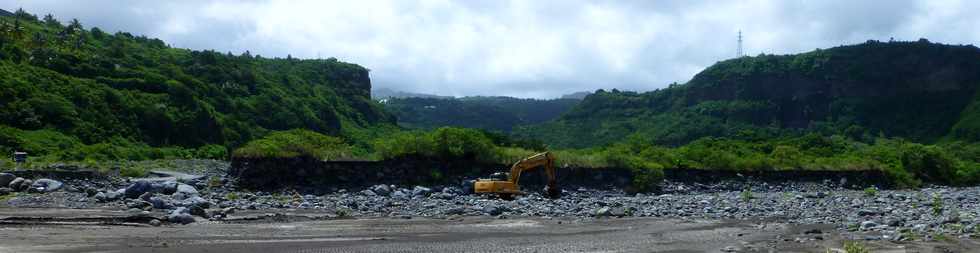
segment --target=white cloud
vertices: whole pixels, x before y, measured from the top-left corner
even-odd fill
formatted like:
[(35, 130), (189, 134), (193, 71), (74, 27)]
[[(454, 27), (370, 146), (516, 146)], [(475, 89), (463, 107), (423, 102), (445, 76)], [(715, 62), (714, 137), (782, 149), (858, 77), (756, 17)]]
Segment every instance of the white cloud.
[(246, 50), (266, 56), (332, 57), (369, 67), (375, 85), (402, 90), (450, 95), (507, 95), (525, 97), (552, 97), (576, 91), (614, 88), (643, 91), (663, 87), (672, 82), (685, 82), (695, 73), (715, 62), (734, 56), (736, 31), (744, 30), (746, 53), (792, 53), (878, 39), (914, 40), (921, 37), (952, 44), (971, 44), (980, 38), (980, 16), (970, 13), (980, 7), (975, 1), (957, 0), (925, 1), (890, 0), (868, 1), (791, 1), (769, 0), (731, 1), (590, 1), (580, 0), (532, 1), (467, 0), (463, 1), (426, 0), (416, 1), (384, 0), (341, 1), (239, 1), (225, 0), (203, 1), (114, 1), (0, 0), (0, 8), (13, 9), (20, 7), (37, 14), (51, 13), (64, 20), (76, 17), (88, 26), (98, 26), (108, 31), (122, 30), (160, 38), (175, 46), (241, 53)]

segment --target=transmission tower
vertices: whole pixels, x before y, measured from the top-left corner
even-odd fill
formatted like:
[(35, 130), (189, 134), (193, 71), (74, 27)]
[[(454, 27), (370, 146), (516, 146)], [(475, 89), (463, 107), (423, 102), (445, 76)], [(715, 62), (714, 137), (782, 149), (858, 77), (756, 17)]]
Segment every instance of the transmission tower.
[(740, 58), (744, 56), (743, 49), (742, 33), (740, 29), (738, 32), (737, 43), (737, 49), (736, 58)]

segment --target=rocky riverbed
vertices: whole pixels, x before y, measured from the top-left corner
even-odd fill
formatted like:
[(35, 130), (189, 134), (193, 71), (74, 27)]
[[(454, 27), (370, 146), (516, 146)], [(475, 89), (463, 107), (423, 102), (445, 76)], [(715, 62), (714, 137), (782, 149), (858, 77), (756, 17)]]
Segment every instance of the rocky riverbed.
[[(189, 172), (206, 176), (184, 176), (138, 179), (129, 179), (113, 177), (97, 180), (19, 179), (11, 174), (0, 174), (0, 181), (7, 181), (8, 188), (0, 190), (10, 193), (0, 197), (0, 206), (17, 207), (76, 208), (104, 208), (128, 210), (133, 213), (156, 214), (161, 219), (149, 221), (151, 225), (184, 224), (209, 220), (222, 220), (237, 211), (256, 210), (273, 213), (299, 209), (332, 217), (379, 217), (452, 219), (470, 216), (490, 216), (501, 219), (523, 217), (593, 219), (625, 217), (657, 217), (689, 219), (748, 220), (772, 220), (800, 224), (831, 224), (842, 232), (860, 232), (862, 239), (902, 241), (978, 236), (980, 232), (980, 187), (953, 188), (937, 186), (906, 190), (850, 189), (845, 181), (829, 180), (819, 183), (790, 182), (773, 184), (744, 180), (706, 184), (666, 182), (661, 193), (628, 195), (618, 190), (565, 187), (560, 199), (549, 199), (534, 191), (510, 201), (497, 199), (492, 196), (470, 194), (464, 185), (418, 186), (375, 185), (364, 189), (333, 189), (325, 187), (308, 192), (285, 191), (273, 192), (251, 192), (238, 189), (234, 180), (222, 177), (221, 165), (207, 170)], [(812, 231), (813, 237), (818, 237), (824, 231)]]

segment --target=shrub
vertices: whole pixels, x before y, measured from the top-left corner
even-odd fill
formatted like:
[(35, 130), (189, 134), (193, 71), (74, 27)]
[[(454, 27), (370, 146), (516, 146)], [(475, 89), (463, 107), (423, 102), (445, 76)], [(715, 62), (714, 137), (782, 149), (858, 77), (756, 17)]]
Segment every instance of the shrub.
[(145, 177), (148, 173), (146, 170), (137, 166), (127, 166), (120, 168), (119, 174), (123, 177), (129, 177), (138, 178)]
[(878, 189), (875, 187), (868, 187), (864, 189), (864, 195), (868, 197), (874, 197), (878, 195)]
[(260, 139), (252, 141), (240, 148), (234, 151), (233, 156), (238, 157), (270, 157), (287, 158), (303, 156), (307, 156), (325, 160), (359, 159), (354, 153), (352, 147), (339, 138), (333, 137), (302, 129), (295, 129), (286, 131), (274, 132)]
[(198, 158), (204, 158), (209, 159), (222, 160), (227, 159), (227, 148), (221, 145), (211, 144), (197, 148), (194, 156)]

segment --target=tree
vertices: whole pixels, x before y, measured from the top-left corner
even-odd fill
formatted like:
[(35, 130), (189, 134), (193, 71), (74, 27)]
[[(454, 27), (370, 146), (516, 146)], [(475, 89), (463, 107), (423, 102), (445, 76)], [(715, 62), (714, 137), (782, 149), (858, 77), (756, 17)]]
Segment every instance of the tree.
[(62, 24), (58, 20), (54, 18), (52, 14), (48, 14), (44, 16), (43, 20), (45, 25), (53, 27), (61, 28), (62, 26)]

